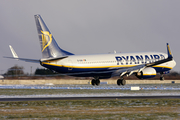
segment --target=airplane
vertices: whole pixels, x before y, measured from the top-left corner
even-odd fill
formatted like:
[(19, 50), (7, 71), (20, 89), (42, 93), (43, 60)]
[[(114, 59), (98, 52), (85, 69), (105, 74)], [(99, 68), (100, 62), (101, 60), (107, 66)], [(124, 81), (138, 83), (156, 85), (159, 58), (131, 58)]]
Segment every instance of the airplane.
[(84, 55), (76, 55), (60, 48), (56, 42), (53, 36), (40, 15), (34, 15), (40, 44), (41, 46), (42, 58), (38, 60), (37, 59), (33, 59), (19, 58), (14, 50), (11, 45), (9, 46), (12, 53), (13, 57), (5, 57), (8, 58), (29, 62), (40, 63), (40, 65), (46, 68), (59, 73), (77, 77), (92, 77), (91, 84), (94, 85), (100, 85), (100, 79), (105, 79), (110, 78), (115, 76), (119, 76), (119, 79), (117, 81), (117, 85), (124, 85), (127, 83), (123, 76), (129, 76), (133, 74), (140, 79), (146, 79), (154, 77), (160, 72), (160, 80), (164, 80), (164, 73), (169, 71), (177, 64), (174, 60), (168, 43), (167, 44), (167, 53), (155, 52), (148, 52), (126, 53), (110, 53), (106, 54)]

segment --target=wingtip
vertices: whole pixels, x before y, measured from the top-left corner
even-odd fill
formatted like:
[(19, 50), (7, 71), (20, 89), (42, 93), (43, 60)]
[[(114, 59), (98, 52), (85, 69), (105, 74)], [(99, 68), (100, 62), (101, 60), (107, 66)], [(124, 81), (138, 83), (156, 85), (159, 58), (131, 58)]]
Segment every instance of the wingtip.
[(167, 43), (167, 50), (168, 56), (169, 58), (173, 58), (172, 55), (169, 45), (169, 43)]

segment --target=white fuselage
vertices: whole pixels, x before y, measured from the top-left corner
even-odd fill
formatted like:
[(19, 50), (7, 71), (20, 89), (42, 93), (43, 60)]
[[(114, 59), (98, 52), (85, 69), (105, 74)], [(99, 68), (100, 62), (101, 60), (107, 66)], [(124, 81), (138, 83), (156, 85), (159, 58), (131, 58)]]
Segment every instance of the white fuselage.
[[(87, 72), (105, 70), (110, 69), (130, 67), (153, 62), (164, 59), (168, 57), (167, 54), (158, 52), (141, 52), (137, 53), (124, 53), (106, 54), (87, 55), (72, 55), (67, 57), (67, 58), (60, 60), (47, 63), (44, 64), (48, 65), (61, 68), (58, 72), (63, 73), (68, 73), (83, 72)], [(162, 72), (167, 71), (172, 69), (176, 64), (174, 60), (154, 66), (152, 67), (156, 68), (156, 72)], [(63, 68), (68, 68), (66, 69), (61, 69)]]

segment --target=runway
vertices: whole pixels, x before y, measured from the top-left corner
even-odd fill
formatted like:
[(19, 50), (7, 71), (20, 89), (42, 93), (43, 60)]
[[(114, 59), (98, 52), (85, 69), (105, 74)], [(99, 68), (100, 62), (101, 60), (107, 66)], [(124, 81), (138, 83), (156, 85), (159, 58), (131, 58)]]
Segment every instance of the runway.
[(119, 86), (115, 84), (102, 84), (99, 86), (94, 86), (87, 84), (79, 85), (81, 84), (77, 85), (70, 84), (66, 85), (66, 84), (64, 85), (0, 85), (0, 89), (57, 89), (66, 90), (64, 89), (73, 90), (131, 90), (131, 87), (137, 86), (142, 90), (180, 90), (180, 84), (138, 84), (134, 85), (132, 84), (128, 84), (124, 86)]
[(126, 99), (180, 99), (180, 98), (179, 94), (178, 96), (102, 96), (98, 97), (100, 96), (95, 97), (97, 96), (93, 97), (35, 97), (27, 98), (28, 97), (24, 98), (26, 97), (22, 98), (15, 98), (17, 97), (11, 98), (0, 98), (0, 101), (37, 101), (52, 100), (111, 100)]

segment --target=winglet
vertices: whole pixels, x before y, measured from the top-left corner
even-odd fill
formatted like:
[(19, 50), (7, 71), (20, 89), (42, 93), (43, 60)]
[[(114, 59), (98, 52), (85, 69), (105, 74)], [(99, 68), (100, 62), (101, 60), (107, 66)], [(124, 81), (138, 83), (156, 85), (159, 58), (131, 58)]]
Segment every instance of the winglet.
[(14, 58), (18, 58), (18, 56), (10, 44), (9, 46), (11, 51)]
[(167, 44), (167, 48), (168, 58), (173, 58), (170, 48), (168, 42)]

